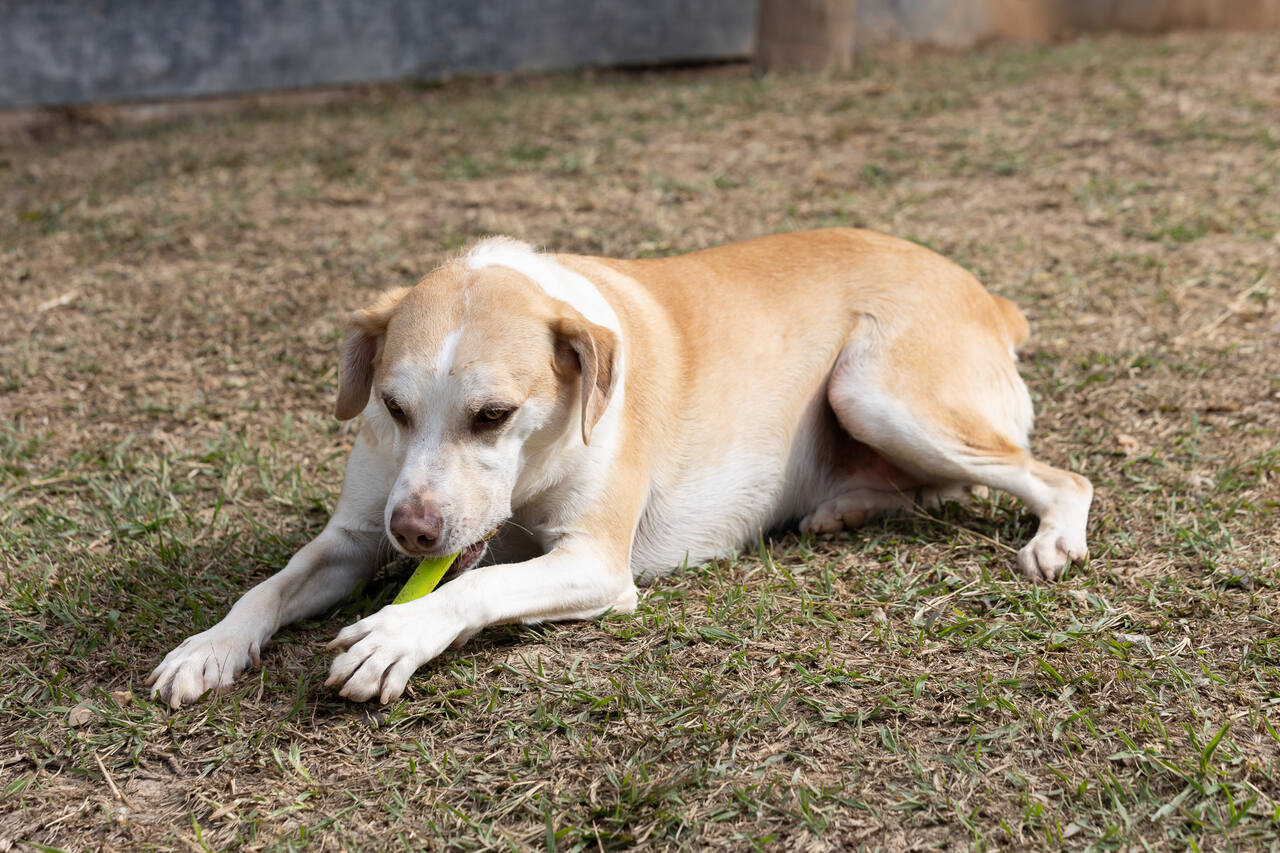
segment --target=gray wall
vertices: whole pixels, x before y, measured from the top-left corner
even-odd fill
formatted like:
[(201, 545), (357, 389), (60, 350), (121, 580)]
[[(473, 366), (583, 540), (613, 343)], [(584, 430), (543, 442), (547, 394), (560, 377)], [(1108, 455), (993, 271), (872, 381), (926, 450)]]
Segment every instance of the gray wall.
[(757, 0), (0, 0), (0, 106), (42, 105), (188, 96), (439, 76), (449, 72), (492, 72), (748, 57), (753, 47)]
[[(0, 107), (192, 96), (440, 76), (453, 72), (492, 72), (742, 58), (752, 53), (759, 0), (0, 0)], [(1082, 30), (1115, 28), (1152, 31), (1174, 27), (1280, 27), (1280, 0), (858, 0), (854, 46), (861, 47), (895, 41), (964, 47), (997, 37), (1044, 42)]]

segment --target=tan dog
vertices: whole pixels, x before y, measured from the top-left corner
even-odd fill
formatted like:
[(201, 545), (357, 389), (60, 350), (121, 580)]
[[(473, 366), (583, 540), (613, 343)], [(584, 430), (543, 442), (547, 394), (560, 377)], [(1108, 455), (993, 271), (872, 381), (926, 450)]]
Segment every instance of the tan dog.
[[(588, 618), (637, 606), (636, 582), (732, 553), (764, 532), (799, 519), (801, 531), (828, 533), (978, 483), (1011, 492), (1041, 518), (1037, 535), (1019, 552), (1019, 567), (1029, 579), (1054, 579), (1070, 560), (1084, 558), (1092, 487), (1086, 478), (1039, 463), (1026, 450), (1033, 406), (1014, 365), (1014, 350), (1029, 334), (1026, 321), (1013, 303), (988, 293), (968, 272), (918, 245), (865, 231), (827, 230), (775, 236), (666, 259), (630, 261), (538, 253), (521, 243), (499, 238), (485, 240), (411, 287), (389, 292), (355, 316), (344, 348), (336, 413), (342, 420), (364, 414), (336, 512), (326, 528), (278, 573), (249, 591), (220, 623), (179, 645), (149, 676), (153, 691), (174, 707), (233, 681), (282, 625), (323, 612), (346, 597), (396, 549), (413, 557), (461, 552), (460, 575), (423, 599), (388, 607), (340, 631), (328, 683), (352, 700), (398, 698), (415, 669), (490, 624)], [(535, 557), (478, 566), (493, 529), (532, 534)]]

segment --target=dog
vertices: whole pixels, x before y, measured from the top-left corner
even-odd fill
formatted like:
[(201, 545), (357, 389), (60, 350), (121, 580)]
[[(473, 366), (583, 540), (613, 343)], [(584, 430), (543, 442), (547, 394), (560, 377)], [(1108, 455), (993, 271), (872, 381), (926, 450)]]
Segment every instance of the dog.
[(247, 592), (217, 625), (182, 642), (149, 675), (152, 694), (175, 707), (232, 683), (281, 626), (322, 613), (346, 598), (394, 552), (415, 558), (459, 553), (450, 581), (422, 599), (388, 606), (343, 629), (329, 645), (338, 651), (326, 683), (351, 700), (396, 700), (417, 668), (490, 625), (590, 618), (638, 606), (637, 583), (731, 554), (767, 532), (798, 521), (801, 532), (828, 534), (982, 485), (1013, 494), (1040, 519), (1036, 534), (1017, 554), (1021, 574), (1036, 581), (1054, 580), (1068, 563), (1087, 557), (1086, 526), (1093, 490), (1085, 477), (1038, 462), (1027, 451), (1033, 405), (1014, 363), (1030, 327), (1015, 304), (989, 292), (967, 271), (919, 245), (865, 230), (834, 229), (772, 236), (668, 258), (631, 260), (544, 253), (500, 236), (483, 240), (407, 288), (392, 290), (353, 315), (342, 349), (335, 414), (344, 421), (363, 414), (334, 517), (281, 571)]

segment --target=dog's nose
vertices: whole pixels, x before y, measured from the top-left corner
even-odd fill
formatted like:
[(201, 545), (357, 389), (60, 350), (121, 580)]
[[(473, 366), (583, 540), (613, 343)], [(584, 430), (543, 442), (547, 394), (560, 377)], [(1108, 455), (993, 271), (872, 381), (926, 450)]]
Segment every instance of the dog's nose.
[(411, 507), (403, 505), (394, 508), (390, 521), (390, 530), (399, 545), (407, 551), (414, 552), (428, 549), (436, 545), (440, 538), (443, 526), (443, 517), (438, 505), (433, 503), (422, 506)]

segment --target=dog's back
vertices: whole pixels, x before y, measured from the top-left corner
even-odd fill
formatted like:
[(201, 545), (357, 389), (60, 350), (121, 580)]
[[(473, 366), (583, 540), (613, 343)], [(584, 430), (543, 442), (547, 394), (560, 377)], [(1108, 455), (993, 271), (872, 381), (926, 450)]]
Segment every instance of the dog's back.
[(926, 248), (877, 233), (853, 229), (830, 230), (777, 235), (674, 257), (628, 261), (560, 256), (558, 260), (591, 279), (643, 328), (630, 330), (630, 358), (655, 405), (639, 414), (664, 433), (664, 449), (653, 468), (647, 508), (637, 530), (632, 563), (637, 577), (651, 577), (686, 562), (696, 564), (731, 553), (766, 532), (811, 512), (814, 494), (830, 490), (833, 477), (845, 476), (849, 467), (881, 469), (885, 461), (848, 435), (834, 418), (827, 400), (827, 382), (840, 355), (854, 338), (866, 346), (883, 346), (905, 334), (934, 335), (933, 325), (972, 327), (973, 334), (1004, 352), (1017, 339), (1016, 318), (1025, 337), (1025, 321), (1012, 303), (988, 293), (968, 272)]

